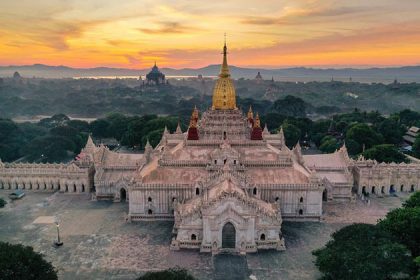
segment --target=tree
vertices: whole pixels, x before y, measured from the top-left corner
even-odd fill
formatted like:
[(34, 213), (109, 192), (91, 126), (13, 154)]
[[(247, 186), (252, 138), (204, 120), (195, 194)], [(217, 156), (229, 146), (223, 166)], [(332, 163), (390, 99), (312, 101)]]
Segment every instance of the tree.
[(24, 152), (29, 160), (37, 160), (39, 159), (44, 162), (59, 162), (69, 158), (71, 156), (68, 152), (73, 153), (76, 149), (75, 143), (65, 137), (52, 135), (48, 135), (46, 136), (38, 137), (35, 139), (28, 145), (24, 148)]
[(7, 203), (3, 198), (0, 198), (0, 208), (3, 208)]
[(418, 158), (420, 158), (420, 133), (416, 138), (414, 143), (412, 147), (413, 155)]
[(53, 280), (58, 279), (56, 271), (50, 262), (44, 260), (41, 254), (34, 252), (32, 247), (20, 245), (21, 244), (13, 245), (9, 243), (0, 242), (0, 279), (10, 280), (14, 279), (31, 280), (36, 280), (40, 279), (47, 280)]
[(103, 119), (98, 119), (90, 123), (90, 129), (93, 135), (97, 137), (100, 137), (104, 138), (109, 136), (108, 127), (109, 129), (110, 124), (107, 120)]
[[(364, 144), (366, 149), (367, 149), (375, 145), (382, 144), (383, 142), (383, 137), (372, 129), (371, 127), (366, 124), (362, 123), (358, 123), (353, 125), (347, 130), (346, 135), (346, 142), (350, 141), (351, 140), (357, 142), (360, 146), (361, 148)], [(355, 152), (357, 152), (358, 153), (362, 151), (361, 149)]]
[(284, 98), (285, 99), (280, 99), (276, 100), (272, 106), (272, 111), (281, 115), (296, 117), (306, 117), (306, 110), (307, 106), (305, 102), (300, 98), (289, 95)]
[(389, 212), (384, 219), (379, 222), (378, 224), (383, 230), (387, 231), (408, 248), (411, 250), (413, 256), (420, 256), (420, 207), (405, 207), (395, 209)]
[(330, 280), (352, 280), (356, 279), (361, 280), (371, 280), (369, 279), (383, 280), (394, 279), (394, 277), (409, 274), (412, 267), (412, 260), (409, 252), (404, 245), (394, 242), (388, 233), (375, 225), (361, 224), (354, 224), (343, 228), (332, 234), (332, 240), (327, 243), (325, 247), (317, 250), (312, 253), (316, 256), (315, 264), (324, 275), (321, 279)]
[(352, 139), (347, 139), (345, 143), (349, 154), (351, 155), (355, 155), (359, 153), (359, 152), (362, 148), (362, 146), (357, 142)]
[(398, 115), (400, 123), (405, 125), (409, 127), (412, 126), (420, 126), (420, 113), (418, 112), (407, 109), (404, 110), (399, 112)]
[(137, 279), (138, 280), (195, 280), (195, 278), (187, 272), (187, 270), (179, 268), (172, 268), (166, 270), (155, 272), (148, 272), (142, 276)]
[(286, 121), (285, 121), (282, 126), (284, 132), (286, 143), (286, 145), (290, 148), (291, 148), (296, 145), (300, 137), (301, 133), (300, 129), (294, 125), (289, 123)]
[(54, 115), (50, 118), (45, 118), (40, 120), (39, 123), (42, 126), (49, 128), (53, 128), (53, 127), (65, 125), (67, 121), (71, 120), (70, 119), (69, 117), (63, 114), (58, 114)]
[(384, 144), (380, 145), (377, 145), (363, 152), (363, 156), (367, 159), (373, 159), (378, 161), (379, 162), (384, 162), (389, 163), (393, 162), (397, 163), (406, 162), (407, 160), (404, 154), (400, 153), (395, 147), (393, 144)]
[(337, 140), (333, 137), (329, 135), (326, 135), (321, 141), (321, 143), (319, 147), (320, 150), (325, 153), (331, 153), (335, 151), (339, 146)]
[(408, 208), (420, 207), (420, 191), (417, 191), (408, 198), (410, 199), (408, 199), (403, 203), (403, 207)]
[(127, 131), (128, 119), (125, 115), (118, 113), (112, 113), (108, 115), (107, 115), (106, 119), (110, 124), (108, 129), (110, 133), (110, 135), (119, 141), (120, 141), (125, 132)]
[(390, 118), (388, 118), (379, 123), (378, 128), (378, 132), (382, 134), (386, 143), (393, 144), (399, 144), (402, 140), (404, 138), (402, 138), (405, 132), (404, 128), (395, 120)]

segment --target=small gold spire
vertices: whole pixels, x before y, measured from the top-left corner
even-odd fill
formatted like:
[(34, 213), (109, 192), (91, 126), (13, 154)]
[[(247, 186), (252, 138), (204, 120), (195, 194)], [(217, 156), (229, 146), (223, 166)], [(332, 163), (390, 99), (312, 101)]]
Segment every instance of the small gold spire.
[(199, 116), (198, 110), (196, 106), (195, 106), (192, 113), (192, 117), (197, 120)]
[(247, 118), (249, 119), (253, 119), (253, 113), (251, 105), (249, 106), (249, 110), (247, 114)]
[(221, 71), (220, 72), (219, 77), (223, 78), (227, 78), (230, 77), (229, 66), (228, 68), (227, 59), (227, 49), (226, 42), (226, 38), (225, 36), (225, 41), (223, 49), (223, 62), (221, 67)]
[(260, 119), (259, 114), (257, 111), (255, 120), (254, 124), (254, 128), (260, 128)]

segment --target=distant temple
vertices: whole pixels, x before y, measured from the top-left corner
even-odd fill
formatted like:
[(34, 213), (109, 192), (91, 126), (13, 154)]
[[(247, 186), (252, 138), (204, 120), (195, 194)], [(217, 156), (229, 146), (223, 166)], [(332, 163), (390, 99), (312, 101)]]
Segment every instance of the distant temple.
[(263, 82), (263, 79), (260, 73), (261, 72), (258, 72), (254, 80), (257, 82), (258, 85), (260, 83)]
[(155, 63), (151, 70), (146, 76), (147, 84), (152, 84), (157, 85), (166, 83), (165, 82), (165, 75), (160, 71), (155, 62)]

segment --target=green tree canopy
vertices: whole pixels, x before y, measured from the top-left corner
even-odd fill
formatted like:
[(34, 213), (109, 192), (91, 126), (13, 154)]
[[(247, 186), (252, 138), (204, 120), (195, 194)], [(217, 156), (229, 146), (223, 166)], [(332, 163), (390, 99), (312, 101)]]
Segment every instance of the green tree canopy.
[[(419, 256), (420, 254), (420, 207), (405, 207), (403, 208), (398, 208), (391, 211), (387, 214), (385, 218), (378, 223), (381, 228), (389, 232), (400, 242), (408, 247), (411, 251), (413, 256)], [(417, 197), (413, 200), (417, 199)]]
[(165, 270), (161, 271), (153, 272), (148, 272), (142, 276), (137, 279), (138, 280), (195, 280), (195, 278), (187, 272), (187, 270), (179, 268), (173, 268)]
[(403, 204), (403, 207), (408, 208), (420, 207), (420, 191), (417, 191), (411, 195)]
[(393, 162), (397, 163), (406, 162), (407, 160), (404, 154), (400, 153), (393, 144), (383, 144), (382, 145), (378, 145), (371, 147), (373, 148), (368, 149), (363, 152), (363, 156), (368, 159), (373, 159), (378, 161), (379, 162), (384, 162), (389, 163)]
[(103, 119), (98, 119), (90, 123), (90, 129), (92, 133), (95, 137), (99, 137), (104, 138), (109, 136), (109, 132), (108, 129), (110, 125), (110, 124), (107, 120)]
[(58, 279), (56, 271), (50, 262), (43, 259), (42, 255), (34, 251), (32, 247), (20, 245), (21, 244), (14, 245), (0, 241), (0, 279), (9, 280), (19, 279), (22, 280), (53, 280)]
[(416, 138), (414, 143), (412, 147), (413, 155), (418, 158), (420, 158), (420, 133)]
[(321, 141), (321, 143), (319, 147), (320, 150), (325, 153), (331, 153), (338, 149), (339, 147), (338, 141), (333, 137), (329, 135), (326, 135)]
[(409, 252), (405, 246), (401, 244), (393, 242), (388, 233), (375, 225), (361, 224), (355, 224), (347, 226), (332, 234), (332, 240), (327, 243), (325, 247), (317, 250), (312, 253), (316, 256), (315, 264), (324, 275), (321, 279), (330, 280), (352, 280), (356, 279), (361, 280), (385, 280), (394, 279), (398, 276), (409, 274), (412, 268), (412, 259)]
[(289, 95), (284, 98), (285, 99), (280, 99), (276, 100), (272, 106), (272, 111), (281, 115), (287, 116), (298, 117), (306, 117), (306, 110), (307, 106), (305, 102), (300, 98)]
[(38, 137), (32, 141), (29, 145), (25, 147), (24, 152), (28, 159), (32, 161), (35, 160), (40, 160), (44, 162), (59, 162), (69, 158), (73, 155), (76, 148), (75, 144), (70, 140), (62, 136), (49, 135), (45, 136)]
[(402, 138), (405, 132), (405, 130), (395, 119), (389, 118), (384, 120), (378, 124), (378, 132), (384, 137), (384, 141), (387, 143), (392, 144), (398, 144), (403, 140)]
[[(362, 146), (365, 145), (365, 148), (368, 149), (373, 146), (375, 145), (382, 144), (383, 142), (383, 137), (372, 129), (371, 127), (364, 123), (358, 123), (353, 125), (347, 130), (346, 135), (346, 142), (350, 141), (354, 141), (358, 143), (360, 147), (364, 147)], [(358, 149), (360, 150), (354, 152), (360, 153), (363, 150), (362, 149)]]
[(285, 121), (282, 126), (283, 128), (284, 133), (286, 142), (286, 145), (290, 148), (291, 148), (296, 145), (301, 135), (301, 130), (296, 126)]

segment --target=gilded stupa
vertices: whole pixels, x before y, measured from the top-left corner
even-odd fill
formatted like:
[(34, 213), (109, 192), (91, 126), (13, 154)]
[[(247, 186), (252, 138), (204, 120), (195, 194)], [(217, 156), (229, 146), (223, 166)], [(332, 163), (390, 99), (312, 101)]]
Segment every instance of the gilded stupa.
[(216, 82), (213, 93), (213, 99), (212, 110), (237, 110), (236, 103), (236, 97), (235, 90), (232, 79), (231, 80), (230, 75), (229, 68), (227, 62), (227, 47), (225, 42), (223, 49), (223, 61), (220, 72), (218, 80)]

